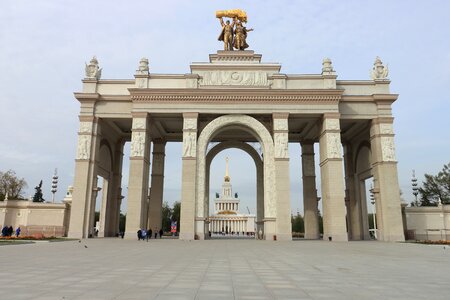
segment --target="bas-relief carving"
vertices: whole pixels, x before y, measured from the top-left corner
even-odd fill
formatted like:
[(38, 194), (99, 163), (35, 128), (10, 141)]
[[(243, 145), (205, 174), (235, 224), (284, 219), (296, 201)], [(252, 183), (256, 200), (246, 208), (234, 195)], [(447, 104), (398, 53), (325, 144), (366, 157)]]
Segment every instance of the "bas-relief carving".
[(90, 122), (80, 122), (80, 127), (79, 132), (82, 133), (92, 133), (92, 123)]
[(146, 119), (144, 118), (134, 118), (133, 121), (133, 125), (132, 129), (145, 129), (146, 127)]
[(340, 128), (339, 119), (326, 119), (325, 122), (325, 129), (328, 130), (340, 130)]
[(286, 134), (275, 134), (275, 157), (278, 158), (288, 158), (288, 135)]
[(185, 118), (183, 122), (183, 129), (196, 129), (197, 127), (197, 119), (191, 118)]
[(79, 138), (77, 150), (77, 159), (90, 159), (91, 138), (91, 136), (89, 135), (80, 135)]
[(394, 141), (393, 137), (381, 137), (382, 159), (384, 161), (396, 161), (396, 159)]
[(199, 81), (199, 84), (204, 86), (229, 85), (258, 86), (267, 86), (270, 84), (267, 77), (267, 73), (262, 71), (208, 71), (200, 73), (202, 77)]
[(287, 119), (274, 119), (274, 130), (288, 130), (288, 123)]
[(145, 133), (143, 132), (134, 132), (132, 133), (131, 150), (131, 157), (140, 157), (144, 156), (145, 140)]
[(182, 135), (184, 135), (183, 140), (183, 157), (196, 157), (196, 132), (186, 132)]
[(392, 124), (380, 124), (380, 133), (383, 134), (393, 134), (394, 132), (393, 133), (393, 128)]
[(336, 133), (334, 134), (328, 134), (327, 139), (327, 157), (330, 158), (341, 158), (341, 146), (340, 135)]

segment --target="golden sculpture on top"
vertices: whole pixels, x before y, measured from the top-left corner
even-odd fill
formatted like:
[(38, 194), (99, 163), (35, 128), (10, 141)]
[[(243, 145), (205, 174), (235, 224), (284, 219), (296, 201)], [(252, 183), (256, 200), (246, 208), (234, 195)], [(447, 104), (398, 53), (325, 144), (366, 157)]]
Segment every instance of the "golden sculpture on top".
[[(221, 35), (220, 33), (218, 40), (224, 42), (224, 51), (231, 51), (235, 49), (240, 50), (244, 50), (249, 47), (246, 41), (248, 31), (249, 32), (254, 30), (252, 29), (248, 29), (242, 24), (247, 22), (247, 16), (246, 12), (239, 9), (235, 9), (229, 10), (216, 11), (216, 17), (220, 19), (220, 23), (222, 27)], [(234, 22), (230, 23), (228, 19), (225, 23), (223, 20), (224, 17), (232, 18)]]

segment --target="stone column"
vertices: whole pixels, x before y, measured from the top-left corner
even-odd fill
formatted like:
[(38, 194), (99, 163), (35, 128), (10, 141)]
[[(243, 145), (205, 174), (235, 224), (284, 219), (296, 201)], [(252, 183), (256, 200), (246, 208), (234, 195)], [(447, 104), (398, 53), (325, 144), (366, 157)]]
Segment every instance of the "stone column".
[(305, 141), (301, 143), (302, 153), (303, 196), (304, 208), (305, 239), (319, 239), (320, 235), (319, 228), (318, 207), (315, 170), (314, 149), (314, 141)]
[[(108, 204), (109, 192), (109, 181), (107, 178), (103, 178), (102, 193), (101, 203), (101, 207), (99, 219), (99, 223), (100, 229), (98, 233), (98, 237), (103, 237), (108, 236), (104, 233), (108, 231), (107, 230), (106, 228), (107, 224), (106, 220), (108, 219), (107, 214), (107, 206), (111, 204), (109, 202)], [(93, 226), (95, 226), (95, 217), (93, 221)], [(95, 207), (94, 210), (95, 212)]]
[(149, 202), (148, 223), (148, 228), (154, 229), (162, 229), (162, 206), (163, 198), (164, 176), (165, 150), (165, 146), (166, 142), (162, 140), (153, 140), (153, 152), (151, 180), (151, 193)]
[(150, 147), (149, 122), (147, 113), (135, 113), (133, 115), (132, 134), (130, 156), (129, 178), (128, 189), (128, 199), (126, 225), (125, 237), (129, 239), (134, 239), (138, 230), (147, 226), (148, 199), (149, 165)]
[[(345, 197), (347, 205), (347, 219), (349, 235), (349, 238), (353, 240), (358, 240), (362, 239), (362, 235), (360, 205), (358, 202), (359, 197), (356, 197), (355, 183), (356, 184), (360, 182), (356, 176), (353, 161), (353, 157), (352, 148), (350, 144), (346, 144), (344, 147), (344, 154), (345, 176)], [(357, 190), (359, 191), (359, 187)]]
[(372, 170), (374, 178), (374, 191), (377, 219), (378, 239), (384, 241), (404, 241), (404, 235), (401, 212), (400, 197), (400, 193), (397, 170), (397, 162), (395, 153), (393, 125), (393, 118), (389, 117), (382, 117), (372, 120), (370, 133), (372, 156)]
[(276, 230), (277, 240), (292, 240), (291, 210), (290, 199), (290, 178), (288, 144), (288, 114), (282, 113), (273, 113), (273, 125), (275, 160), (275, 173), (276, 193), (277, 213), (276, 220), (277, 228)]
[(182, 192), (180, 224), (180, 239), (185, 240), (192, 240), (195, 238), (196, 204), (196, 187), (197, 165), (197, 125), (198, 113), (184, 113), (183, 116), (184, 120), (183, 125), (183, 136), (182, 159)]
[(85, 238), (89, 236), (90, 210), (92, 198), (96, 195), (97, 168), (96, 164), (99, 148), (99, 144), (97, 136), (98, 128), (98, 119), (92, 116), (80, 116), (80, 126), (78, 134), (78, 141), (75, 165), (74, 188), (73, 194), (73, 198), (68, 235), (71, 238)]
[(108, 230), (108, 236), (114, 236), (119, 232), (120, 214), (120, 210), (121, 202), (123, 198), (122, 193), (122, 189), (121, 185), (122, 179), (123, 152), (124, 144), (124, 139), (118, 139), (115, 145), (114, 159), (113, 168), (112, 192), (111, 199), (113, 203), (113, 208), (111, 212), (112, 216), (112, 220), (109, 226), (111, 230)]
[(348, 241), (346, 226), (346, 218), (345, 201), (342, 157), (340, 132), (339, 113), (328, 113), (323, 116), (321, 134), (319, 140), (320, 150), (321, 184), (323, 207), (323, 218), (324, 234), (323, 236), (325, 240), (340, 241)]

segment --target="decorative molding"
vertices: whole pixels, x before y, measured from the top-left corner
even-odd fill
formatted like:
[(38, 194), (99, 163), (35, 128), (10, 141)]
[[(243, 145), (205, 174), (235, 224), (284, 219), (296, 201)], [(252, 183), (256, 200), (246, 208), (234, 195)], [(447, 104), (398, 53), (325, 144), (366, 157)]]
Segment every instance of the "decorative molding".
[(184, 118), (183, 123), (183, 130), (196, 130), (197, 128), (197, 119), (195, 118)]
[(288, 120), (286, 119), (282, 119), (274, 118), (273, 121), (273, 126), (274, 130), (288, 130)]
[(286, 95), (282, 95), (278, 96), (274, 95), (223, 95), (134, 95), (132, 97), (132, 101), (141, 102), (234, 102), (299, 102), (309, 102), (313, 101), (318, 102), (334, 103), (339, 102), (341, 96), (329, 95), (294, 95), (290, 96)]
[(340, 126), (339, 119), (333, 119), (327, 118), (324, 120), (325, 124), (325, 130), (335, 130), (340, 131)]

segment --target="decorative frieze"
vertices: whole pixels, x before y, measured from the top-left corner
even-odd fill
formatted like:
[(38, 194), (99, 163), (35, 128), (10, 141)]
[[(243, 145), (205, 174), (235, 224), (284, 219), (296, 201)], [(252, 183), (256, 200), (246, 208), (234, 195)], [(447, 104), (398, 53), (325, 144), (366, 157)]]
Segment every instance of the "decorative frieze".
[(207, 71), (200, 74), (203, 77), (199, 80), (199, 84), (205, 86), (224, 86), (222, 85), (230, 86), (234, 85), (251, 86), (269, 86), (270, 82), (267, 76), (267, 72), (261, 71), (227, 71), (220, 70), (216, 71)]
[(90, 153), (92, 137), (91, 135), (79, 135), (78, 142), (76, 159), (90, 159)]
[(327, 136), (327, 142), (326, 146), (327, 150), (327, 158), (340, 158), (342, 157), (341, 152), (341, 147), (340, 134), (338, 133), (328, 133)]
[(288, 158), (288, 134), (286, 133), (277, 133), (274, 135), (275, 143), (275, 158)]
[(396, 160), (394, 138), (391, 136), (385, 136), (381, 137), (381, 139), (382, 160), (385, 161), (390, 162), (388, 161), (395, 162)]
[(196, 132), (190, 131), (185, 131), (183, 134), (183, 157), (196, 157), (197, 146), (196, 137)]
[(130, 158), (131, 157), (142, 157), (144, 156), (145, 144), (145, 137), (146, 133), (144, 132), (138, 131), (132, 133), (131, 150)]

